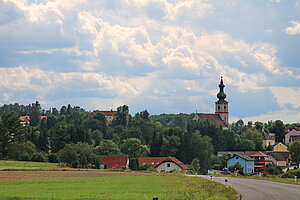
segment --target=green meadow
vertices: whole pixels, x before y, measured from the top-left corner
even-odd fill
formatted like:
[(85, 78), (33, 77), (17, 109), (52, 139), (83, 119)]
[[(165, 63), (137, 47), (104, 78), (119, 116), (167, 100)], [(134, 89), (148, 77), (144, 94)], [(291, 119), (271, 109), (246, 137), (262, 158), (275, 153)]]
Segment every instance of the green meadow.
[(57, 163), (36, 162), (20, 161), (16, 161), (0, 160), (0, 170), (26, 170), (43, 169), (56, 169), (59, 167)]
[(86, 199), (91, 199), (106, 200), (110, 199), (119, 200), (152, 200), (155, 196), (160, 200), (180, 199), (185, 200), (205, 199), (218, 200), (232, 200), (237, 199), (236, 192), (231, 188), (227, 188), (221, 184), (200, 178), (190, 177), (185, 177), (182, 175), (159, 175), (157, 176), (142, 176), (106, 177), (62, 178), (42, 179), (7, 181), (0, 181), (0, 199), (16, 200), (29, 199), (39, 200)]

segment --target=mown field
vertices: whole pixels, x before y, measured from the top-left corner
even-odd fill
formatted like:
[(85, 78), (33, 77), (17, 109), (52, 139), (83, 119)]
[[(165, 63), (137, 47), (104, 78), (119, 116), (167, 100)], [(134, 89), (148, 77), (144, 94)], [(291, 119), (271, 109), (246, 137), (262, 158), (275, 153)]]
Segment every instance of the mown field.
[(18, 161), (12, 161), (4, 160), (0, 160), (0, 170), (35, 170), (39, 169), (44, 170), (48, 169), (51, 170), (57, 169), (59, 168), (59, 164), (55, 163), (37, 162)]
[[(123, 172), (123, 175), (90, 177), (48, 178), (40, 179), (5, 181), (0, 181), (0, 199), (16, 200), (27, 199), (43, 200), (82, 199), (101, 199), (105, 200), (110, 199), (121, 200), (141, 200), (146, 199), (151, 200), (157, 196), (159, 200), (180, 199), (186, 200), (205, 199), (217, 200), (228, 199), (237, 199), (236, 192), (231, 188), (227, 188), (223, 185), (199, 178), (191, 177), (186, 177), (180, 174), (161, 174), (152, 176), (146, 173), (145, 176), (141, 173), (137, 174), (134, 176), (126, 176), (127, 172)], [(110, 174), (110, 172), (101, 172)], [(27, 173), (27, 171), (23, 171), (23, 173)]]

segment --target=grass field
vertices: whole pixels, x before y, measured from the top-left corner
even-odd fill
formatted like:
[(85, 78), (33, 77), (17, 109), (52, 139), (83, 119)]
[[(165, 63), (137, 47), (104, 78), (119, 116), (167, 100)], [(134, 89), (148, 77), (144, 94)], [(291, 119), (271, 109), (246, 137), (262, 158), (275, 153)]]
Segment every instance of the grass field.
[(18, 170), (22, 169), (26, 170), (42, 169), (50, 169), (48, 170), (55, 169), (56, 169), (60, 166), (56, 163), (53, 163), (37, 162), (18, 161), (12, 161), (4, 160), (0, 160), (0, 170), (14, 169)]
[(115, 176), (109, 177), (105, 176), (101, 177), (59, 178), (39, 179), (10, 181), (0, 181), (0, 199), (19, 200), (24, 199), (28, 200), (29, 199), (41, 200), (47, 199), (51, 200), (72, 199), (101, 199), (106, 200), (110, 199), (121, 200), (144, 200), (152, 200), (155, 196), (160, 200), (164, 199), (166, 200), (173, 199), (171, 200), (181, 199), (185, 200), (206, 199), (216, 200), (237, 199), (236, 192), (231, 188), (227, 188), (223, 185), (200, 178), (190, 177), (185, 177), (182, 175), (159, 175), (157, 176)]

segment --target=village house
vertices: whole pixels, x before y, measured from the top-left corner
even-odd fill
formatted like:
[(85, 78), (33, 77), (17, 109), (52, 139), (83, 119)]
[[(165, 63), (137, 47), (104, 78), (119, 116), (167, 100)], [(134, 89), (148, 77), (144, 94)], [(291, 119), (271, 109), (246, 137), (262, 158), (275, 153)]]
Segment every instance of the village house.
[(273, 151), (276, 152), (288, 152), (288, 147), (282, 143), (280, 141), (279, 143), (273, 146)]
[(273, 133), (268, 133), (263, 131), (262, 133), (263, 139), (263, 147), (267, 148), (266, 147), (275, 145), (275, 134)]
[(291, 144), (295, 141), (300, 141), (300, 130), (296, 129), (293, 129), (289, 131), (285, 136), (285, 144), (287, 145)]
[(228, 157), (227, 164), (228, 169), (229, 167), (234, 165), (238, 163), (243, 167), (243, 173), (248, 174), (252, 174), (254, 171), (254, 159), (244, 154), (237, 154), (233, 156), (229, 158)]
[(288, 166), (290, 161), (290, 156), (289, 152), (275, 152), (269, 151), (271, 152), (266, 152), (267, 155), (271, 156), (272, 162), (276, 165), (284, 168)]
[[(91, 113), (93, 114), (100, 113), (104, 115), (106, 120), (108, 123), (112, 123), (112, 122), (116, 117), (116, 113), (118, 112), (113, 110), (107, 111), (95, 110)], [(132, 115), (128, 114), (126, 116), (127, 121), (132, 117), (130, 116)]]
[(189, 168), (180, 161), (174, 157), (141, 157), (138, 159), (139, 167), (140, 167), (146, 164), (152, 165), (156, 170), (158, 172), (165, 171), (163, 172), (168, 172), (176, 170), (177, 171), (189, 170)]
[(111, 111), (105, 111), (95, 110), (91, 113), (93, 114), (100, 113), (104, 115), (107, 122), (110, 123), (115, 119), (115, 113), (116, 115), (117, 111), (109, 110)]
[(218, 100), (219, 101), (215, 102), (215, 114), (197, 113), (197, 111), (193, 119), (193, 120), (198, 121), (207, 121), (210, 123), (214, 124), (219, 127), (221, 127), (226, 130), (227, 128), (228, 130), (228, 120), (229, 122), (228, 113), (229, 115), (228, 108), (228, 101), (225, 100), (226, 96), (225, 92), (224, 94), (224, 89), (225, 85), (223, 83), (223, 79), (221, 76), (221, 80), (219, 86), (219, 92), (217, 95)]
[(101, 168), (104, 169), (115, 169), (128, 168), (129, 166), (129, 162), (128, 155), (102, 155), (98, 156), (100, 163)]
[(257, 151), (244, 151), (246, 152), (240, 151), (231, 152), (229, 151), (224, 151), (222, 152), (218, 152), (217, 155), (220, 156), (224, 156), (224, 154), (227, 158), (228, 159), (234, 156), (235, 155), (246, 155), (253, 158), (255, 161), (255, 166), (253, 167), (260, 169), (266, 167), (266, 165), (273, 162), (276, 165), (284, 168), (288, 166), (291, 160), (289, 151), (267, 151), (263, 152)]
[[(26, 115), (24, 116), (20, 116), (19, 119), (20, 119), (20, 123), (25, 126), (25, 125), (29, 125), (30, 121), (30, 116)], [(47, 119), (47, 116), (40, 116), (40, 119)]]
[(259, 169), (266, 169), (266, 167), (268, 164), (272, 164), (272, 156), (266, 154), (260, 151), (256, 152), (245, 152), (245, 155), (247, 155), (254, 159), (254, 168)]

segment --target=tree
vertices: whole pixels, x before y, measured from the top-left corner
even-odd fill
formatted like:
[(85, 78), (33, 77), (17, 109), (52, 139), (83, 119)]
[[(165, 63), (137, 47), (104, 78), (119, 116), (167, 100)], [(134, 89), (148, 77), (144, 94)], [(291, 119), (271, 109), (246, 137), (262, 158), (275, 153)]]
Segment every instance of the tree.
[(95, 154), (93, 152), (94, 148), (90, 145), (86, 143), (80, 142), (75, 144), (74, 143), (68, 144), (58, 153), (58, 157), (60, 161), (65, 163), (69, 166), (74, 167), (81, 167), (86, 168), (90, 163), (94, 163), (96, 158)]
[(120, 149), (119, 149), (118, 145), (111, 140), (105, 140), (101, 142), (99, 146), (96, 146), (95, 151), (96, 154), (101, 155), (120, 155), (121, 153)]
[(199, 171), (203, 174), (206, 174), (208, 169), (210, 168), (212, 155), (213, 155), (213, 147), (211, 143), (211, 138), (207, 136), (201, 136), (200, 132), (196, 131), (195, 133), (194, 131), (192, 138), (191, 137), (190, 148), (191, 152), (190, 152), (193, 156), (194, 158), (198, 158), (200, 162), (200, 167)]
[(7, 156), (9, 146), (15, 142), (16, 141), (23, 141), (24, 139), (24, 128), (20, 123), (19, 117), (16, 113), (11, 111), (7, 111), (1, 116), (0, 121), (0, 146), (1, 144), (0, 154), (2, 158), (6, 158)]
[(255, 149), (253, 150), (258, 150), (256, 151), (262, 150), (263, 139), (262, 135), (259, 131), (251, 129), (247, 129), (246, 131), (242, 133), (242, 137), (245, 139), (249, 140), (253, 142), (255, 146)]
[(124, 105), (117, 108), (116, 118), (113, 121), (113, 122), (115, 125), (119, 125), (126, 126), (127, 124), (127, 118), (129, 111), (129, 107), (126, 105)]
[(171, 136), (167, 136), (163, 139), (161, 151), (161, 156), (176, 156), (177, 152), (180, 150), (179, 148), (181, 144), (180, 142), (180, 138), (178, 136), (174, 136), (175, 135)]
[(8, 156), (9, 154), (9, 159), (18, 160), (29, 161), (32, 159), (32, 155), (35, 153), (37, 153), (35, 145), (31, 142), (29, 141), (25, 141), (27, 142), (16, 142), (12, 145), (10, 145), (9, 151)]
[(145, 120), (148, 120), (150, 115), (148, 111), (146, 110), (145, 110), (140, 113), (141, 117)]
[(34, 103), (32, 103), (30, 111), (30, 125), (33, 126), (38, 126), (40, 122), (40, 116), (41, 116), (40, 112), (41, 108), (39, 102), (37, 101)]
[(262, 132), (263, 128), (263, 123), (258, 121), (257, 120), (254, 124), (254, 127), (257, 131)]
[(160, 133), (154, 132), (153, 139), (152, 137), (152, 142), (150, 148), (150, 156), (154, 156), (155, 157), (159, 156), (161, 151), (163, 139), (163, 137)]
[(280, 120), (276, 120), (275, 122), (271, 122), (271, 125), (269, 129), (269, 132), (274, 133), (275, 133), (275, 136), (276, 142), (283, 142), (285, 133), (285, 130), (283, 122)]
[(125, 140), (124, 140), (122, 145), (121, 146), (121, 151), (129, 156), (129, 158), (136, 158), (144, 156), (147, 156), (150, 152), (150, 150), (148, 146), (147, 145), (143, 145), (139, 139), (135, 138), (129, 138)]
[(289, 147), (290, 148), (288, 148), (291, 154), (292, 161), (293, 160), (296, 164), (298, 166), (299, 166), (300, 160), (300, 141), (296, 141), (292, 143)]
[(241, 142), (240, 145), (239, 150), (244, 151), (254, 151), (255, 149), (255, 143), (251, 140), (245, 138), (241, 138)]

